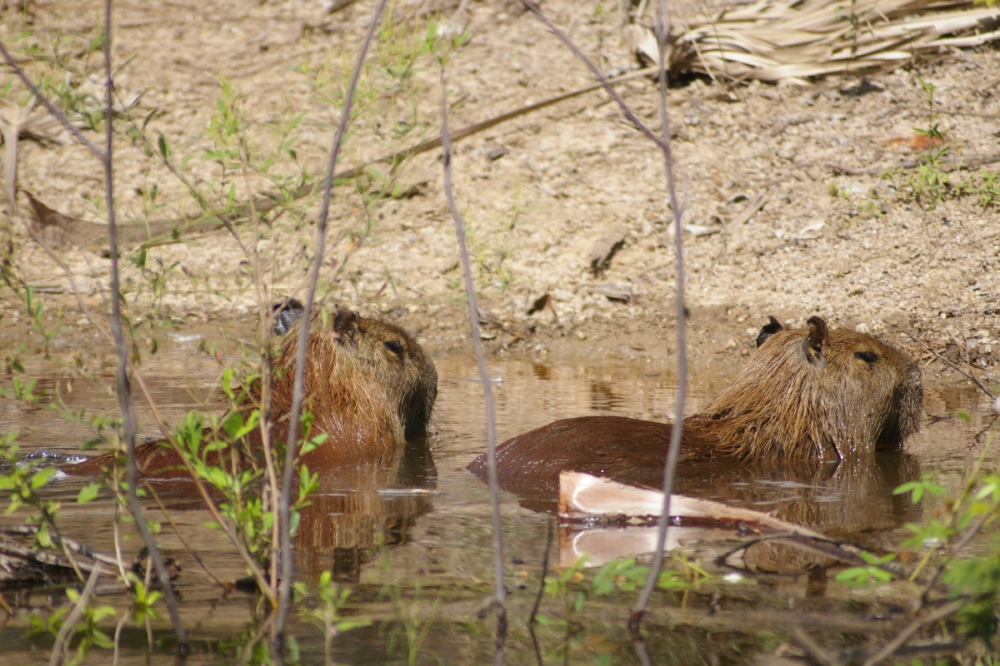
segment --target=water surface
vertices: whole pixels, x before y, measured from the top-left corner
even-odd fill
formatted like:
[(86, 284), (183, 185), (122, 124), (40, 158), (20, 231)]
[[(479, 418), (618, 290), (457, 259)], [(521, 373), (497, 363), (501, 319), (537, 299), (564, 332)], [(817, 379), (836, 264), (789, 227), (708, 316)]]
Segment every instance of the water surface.
[[(342, 663), (406, 663), (412, 635), (416, 663), (486, 663), (492, 661), (493, 622), (476, 617), (492, 585), (492, 544), (487, 487), (464, 468), (486, 446), (481, 385), (471, 356), (434, 356), (440, 378), (433, 428), (423, 447), (418, 443), (403, 470), (349, 470), (323, 476), (321, 491), (306, 514), (296, 548), (301, 578), (314, 581), (326, 569), (354, 591), (345, 613), (373, 623), (333, 638), (333, 658)], [(759, 573), (726, 576), (710, 560), (739, 539), (731, 533), (680, 529), (673, 538), (688, 559), (706, 566), (714, 578), (688, 592), (658, 592), (645, 632), (654, 663), (739, 663), (768, 652), (787, 639), (791, 625), (814, 629), (844, 646), (878, 640), (905, 611), (890, 594), (847, 588), (821, 571), (807, 571), (815, 562), (783, 552), (760, 552), (740, 564)], [(928, 424), (902, 454), (888, 455), (861, 469), (831, 467), (804, 477), (718, 466), (687, 474), (680, 482), (683, 492), (767, 511), (872, 548), (896, 548), (905, 534), (904, 523), (921, 520), (922, 510), (890, 492), (894, 486), (933, 470), (946, 485), (957, 488), (975, 460), (990, 421), (987, 402), (971, 387), (936, 375), (933, 368), (925, 371), (926, 409), (945, 418), (962, 409), (972, 414), (968, 423), (950, 417)], [(506, 663), (631, 663), (637, 661), (625, 625), (635, 595), (626, 591), (598, 597), (586, 582), (573, 585), (567, 594), (544, 597), (541, 610), (545, 620), (534, 641), (524, 625), (539, 585), (546, 547), (557, 563), (559, 546), (575, 538), (569, 528), (557, 527), (549, 540), (550, 516), (543, 505), (523, 506), (519, 496), (503, 493), (503, 514), (511, 625)], [(675, 377), (655, 354), (603, 345), (588, 356), (522, 351), (511, 357), (490, 357), (490, 371), (495, 381), (499, 441), (562, 417), (609, 414), (663, 420), (673, 411)], [(202, 525), (211, 515), (171, 486), (158, 486), (169, 520), (153, 501), (145, 502), (149, 518), (161, 524), (160, 545), (183, 565), (181, 612), (192, 636), (193, 663), (239, 662), (259, 629), (265, 603), (253, 595), (221, 588), (214, 580), (233, 581), (246, 573), (223, 535)], [(44, 361), (26, 353), (23, 364), (44, 401), (61, 400), (61, 411), (0, 399), (0, 430), (20, 432), (22, 451), (70, 455), (95, 434), (90, 418), (116, 415), (109, 364), (86, 367), (97, 379), (71, 379), (64, 361)], [(145, 378), (165, 420), (174, 423), (191, 409), (221, 410), (213, 391), (223, 366), (241, 353), (234, 342), (224, 339), (216, 357), (199, 351), (200, 335), (185, 333), (166, 338), (153, 362), (144, 368)], [(109, 494), (81, 507), (74, 498), (86, 480), (70, 478), (53, 483), (48, 493), (63, 502), (59, 521), (65, 534), (95, 549), (113, 554), (117, 528), (129, 560), (139, 542)], [(0, 633), (0, 662), (47, 663), (51, 638), (25, 638), (26, 616), (62, 599), (58, 588), (4, 594), (8, 601), (23, 606)], [(171, 663), (170, 625), (161, 620), (153, 623), (154, 646), (148, 648), (145, 629), (126, 623), (120, 632), (119, 662)], [(695, 411), (726, 384), (744, 363), (736, 353), (695, 360), (688, 411)], [(320, 630), (299, 620), (293, 631), (303, 662), (323, 662), (324, 642)], [(124, 594), (111, 594), (101, 599), (124, 610), (128, 602)], [(148, 410), (140, 409), (143, 433), (156, 433)], [(111, 652), (94, 650), (90, 663), (109, 663)], [(62, 360), (72, 350), (64, 340), (54, 355)], [(17, 524), (18, 515), (3, 518), (4, 524)], [(610, 537), (625, 542), (627, 533)]]

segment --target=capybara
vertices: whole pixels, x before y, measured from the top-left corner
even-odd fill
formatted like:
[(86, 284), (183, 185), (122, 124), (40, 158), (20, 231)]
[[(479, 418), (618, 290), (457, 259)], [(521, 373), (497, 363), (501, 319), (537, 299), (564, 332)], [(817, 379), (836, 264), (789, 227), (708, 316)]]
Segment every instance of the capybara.
[[(325, 325), (318, 317), (312, 323), (307, 349), (303, 408), (313, 414), (311, 436), (326, 432), (328, 440), (303, 458), (312, 470), (327, 467), (368, 463), (395, 464), (403, 453), (406, 437), (425, 432), (437, 393), (437, 375), (433, 364), (413, 338), (397, 326), (371, 318), (362, 317), (349, 309), (339, 309)], [(291, 405), (298, 327), (294, 325), (295, 304), (276, 307), (275, 314), (280, 318), (285, 311), (293, 313), (278, 322), (292, 326), (275, 361), (271, 415), (273, 423), (271, 441), (284, 441), (288, 428), (287, 420)], [(176, 453), (164, 440), (142, 444), (137, 451), (138, 465), (145, 476), (168, 478), (188, 475)], [(112, 453), (61, 468), (70, 474), (93, 474), (112, 464)], [(240, 410), (248, 413), (259, 404), (259, 385), (250, 385)], [(246, 436), (250, 455), (260, 454), (261, 438), (258, 428)], [(208, 463), (218, 465), (218, 453), (209, 453)]]
[(271, 306), (271, 314), (273, 321), (272, 329), (275, 334), (280, 336), (286, 334), (298, 320), (304, 310), (304, 306), (296, 298), (288, 298)]
[[(906, 438), (918, 430), (922, 398), (920, 367), (905, 354), (869, 336), (852, 331), (829, 329), (821, 317), (810, 318), (806, 329), (787, 329), (772, 317), (757, 338), (758, 349), (738, 377), (702, 411), (685, 419), (679, 460), (687, 464), (727, 460), (779, 465), (812, 461), (826, 462), (860, 457), (873, 451), (899, 449)], [(498, 447), (497, 460), (500, 477), (510, 489), (556, 484), (560, 470), (579, 471), (646, 486), (659, 486), (672, 425), (615, 416), (598, 416), (564, 419), (510, 439)], [(468, 466), (474, 473), (485, 476), (486, 458), (484, 453)]]

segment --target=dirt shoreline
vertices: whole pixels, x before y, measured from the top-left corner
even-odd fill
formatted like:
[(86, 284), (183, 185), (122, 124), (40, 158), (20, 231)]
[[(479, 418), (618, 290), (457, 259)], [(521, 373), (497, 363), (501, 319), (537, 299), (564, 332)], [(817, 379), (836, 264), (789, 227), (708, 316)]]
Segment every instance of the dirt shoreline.
[[(929, 361), (934, 357), (908, 336), (913, 335), (954, 362), (995, 379), (1000, 355), (999, 190), (994, 201), (982, 180), (997, 165), (957, 168), (998, 157), (1000, 94), (983, 76), (1000, 69), (1000, 52), (988, 47), (943, 54), (864, 79), (829, 77), (807, 87), (753, 83), (731, 89), (697, 78), (670, 90), (670, 108), (679, 180), (687, 203), (684, 222), (692, 350), (744, 353), (769, 313), (797, 326), (816, 313), (836, 325), (870, 332)], [(514, 119), (455, 144), (455, 188), (469, 231), (489, 345), (529, 354), (580, 342), (580, 349), (673, 346), (674, 261), (660, 154), (598, 90)], [(371, 7), (362, 2), (334, 15), (290, 1), (251, 6), (233, 1), (171, 9), (133, 5), (119, 7), (115, 60), (126, 64), (118, 78), (119, 92), (179, 156), (189, 157), (186, 175), (209, 195), (223, 201), (231, 186), (237, 202), (273, 189), (274, 182), (207, 157), (218, 145), (220, 74), (227, 77), (244, 121), (243, 135), (263, 153), (280, 144), (272, 128), (301, 112), (295, 161), (285, 154), (280, 168), (321, 174), (335, 117), (316, 72), (340, 73), (352, 57)], [(326, 305), (343, 304), (402, 322), (438, 353), (462, 349), (467, 329), (452, 223), (445, 201), (437, 150), (410, 159), (397, 179), (401, 196), (372, 204), (352, 185), (337, 185), (330, 258), (343, 271), (323, 291)], [(472, 2), (456, 20), (471, 36), (448, 62), (453, 127), (462, 127), (591, 83), (586, 71), (531, 15)], [(148, 250), (143, 268), (125, 261), (126, 302), (135, 319), (155, 310), (161, 320), (212, 321), (253, 317), (258, 303), (248, 259), (228, 231), (217, 231)], [(386, 102), (364, 115), (341, 163), (349, 167), (436, 134), (440, 94), (435, 61), (426, 56), (405, 83), (413, 89), (405, 95), (371, 86)], [(63, 214), (97, 223), (102, 190), (99, 170), (80, 146), (21, 141), (19, 184)], [(246, 224), (237, 231), (243, 246), (258, 248), (269, 300), (302, 293), (317, 205), (311, 198), (288, 208), (269, 228)], [(197, 205), (160, 162), (118, 136), (116, 168), (121, 220), (131, 222), (197, 213)], [(595, 20), (591, 7), (555, 0), (544, 7), (555, 22), (574, 26), (573, 39), (608, 72), (637, 67), (615, 19)], [(17, 225), (13, 230), (15, 270), (70, 322), (78, 319), (69, 279)], [(950, 183), (934, 206), (910, 167), (883, 178), (883, 170), (909, 164), (930, 149), (915, 130), (936, 122), (943, 130)], [(30, 24), (41, 44), (53, 28), (86, 36), (99, 9), (69, 13), (58, 5), (32, 4), (30, 21), (0, 29), (8, 44), (13, 30)], [(109, 262), (97, 252), (60, 249), (88, 306), (102, 308)], [(642, 121), (658, 125), (654, 83), (637, 78), (620, 88)], [(22, 305), (6, 290), (5, 324), (23, 325)], [(594, 271), (592, 257), (620, 244), (603, 269)], [(390, 127), (416, 127), (396, 143), (387, 139)], [(411, 18), (396, 24), (399, 37), (426, 19)], [(930, 108), (919, 80), (936, 85)], [(546, 295), (551, 307), (527, 314)], [(70, 77), (82, 89), (95, 84)]]

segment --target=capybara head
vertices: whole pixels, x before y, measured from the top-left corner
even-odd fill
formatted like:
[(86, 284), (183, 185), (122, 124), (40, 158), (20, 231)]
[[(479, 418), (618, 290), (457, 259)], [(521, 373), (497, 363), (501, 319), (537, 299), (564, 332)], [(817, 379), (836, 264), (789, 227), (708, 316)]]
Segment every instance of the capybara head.
[(862, 455), (877, 450), (898, 449), (905, 439), (918, 430), (922, 398), (921, 374), (917, 363), (904, 353), (871, 337), (851, 330), (829, 329), (823, 319), (813, 316), (805, 329), (787, 329), (772, 317), (757, 338), (758, 348), (745, 368), (725, 390), (692, 420), (715, 432), (723, 454), (763, 462), (797, 460), (837, 460)]
[[(340, 309), (327, 322), (317, 319), (312, 325), (308, 344), (305, 393), (309, 401), (306, 406), (314, 415), (314, 427), (333, 436), (338, 447), (338, 434), (342, 433), (363, 448), (367, 438), (401, 440), (404, 436), (425, 433), (437, 392), (437, 375), (433, 364), (413, 338), (399, 327), (379, 320), (363, 317), (350, 310)], [(298, 335), (296, 326), (285, 338), (281, 353), (276, 362), (276, 378), (274, 388), (274, 405), (281, 411), (290, 408), (294, 361)]]
[(285, 335), (299, 319), (304, 310), (303, 304), (294, 298), (288, 298), (280, 302), (272, 305), (271, 313), (273, 325), (271, 330), (277, 335)]
[[(382, 464), (398, 463), (405, 451), (405, 437), (425, 432), (436, 396), (437, 375), (433, 364), (413, 338), (400, 328), (378, 320), (361, 317), (353, 311), (341, 308), (329, 319), (317, 318), (310, 327), (304, 381), (304, 408), (312, 414), (312, 434), (328, 434), (327, 443), (308, 453), (305, 462), (313, 468), (373, 463)], [(274, 307), (272, 313), (283, 326), (290, 326), (274, 365), (275, 370), (271, 396), (272, 438), (283, 442), (288, 432), (288, 417), (291, 405), (301, 306), (293, 300)], [(180, 457), (160, 440), (142, 445), (138, 454), (142, 474), (164, 478), (186, 476)], [(92, 474), (113, 463), (114, 454), (104, 454), (79, 465), (65, 466), (66, 471), (73, 474)], [(247, 398), (241, 409), (249, 410), (260, 407), (260, 382), (252, 382), (247, 388)], [(255, 429), (246, 437), (251, 457), (260, 452), (260, 431)], [(219, 451), (211, 451), (206, 457), (210, 464), (219, 464)]]

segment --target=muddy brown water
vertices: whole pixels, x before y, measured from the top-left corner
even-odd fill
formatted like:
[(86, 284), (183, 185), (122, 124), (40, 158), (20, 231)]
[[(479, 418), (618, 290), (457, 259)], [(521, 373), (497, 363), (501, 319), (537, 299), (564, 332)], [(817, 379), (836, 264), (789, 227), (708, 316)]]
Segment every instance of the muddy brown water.
[[(476, 618), (492, 582), (492, 548), (487, 487), (463, 468), (485, 447), (482, 389), (470, 356), (434, 356), (441, 379), (432, 432), (425, 443), (415, 443), (403, 471), (351, 470), (325, 475), (296, 544), (301, 579), (311, 581), (329, 569), (353, 591), (344, 616), (371, 620), (371, 625), (335, 636), (331, 655), (339, 663), (408, 663), (412, 646), (414, 663), (486, 663), (492, 661), (493, 623)], [(657, 593), (645, 632), (654, 663), (739, 663), (776, 650), (796, 624), (838, 647), (878, 643), (905, 614), (900, 593), (848, 588), (822, 572), (805, 573), (811, 561), (778, 550), (748, 556), (740, 564), (759, 573), (729, 571), (710, 564), (713, 556), (738, 542), (738, 535), (717, 530), (680, 529), (673, 535), (688, 560), (704, 565), (714, 577), (689, 591)], [(933, 471), (948, 487), (957, 488), (977, 457), (990, 420), (989, 405), (972, 387), (925, 369), (926, 407), (929, 413), (948, 417), (963, 409), (972, 416), (968, 423), (951, 417), (927, 424), (901, 454), (888, 455), (861, 469), (829, 467), (809, 476), (756, 472), (732, 466), (693, 470), (680, 481), (683, 492), (768, 511), (872, 548), (896, 548), (907, 533), (904, 523), (921, 520), (923, 510), (890, 493), (899, 484)], [(610, 414), (662, 420), (673, 410), (675, 380), (666, 354), (605, 344), (568, 354), (526, 349), (517, 357), (488, 360), (496, 384), (498, 440), (565, 416)], [(506, 492), (502, 502), (511, 626), (506, 648), (506, 663), (631, 663), (637, 660), (625, 626), (635, 593), (579, 596), (592, 588), (587, 582), (571, 585), (569, 593), (544, 597), (535, 643), (524, 624), (539, 585), (550, 515)], [(159, 487), (177, 533), (154, 504), (145, 505), (150, 519), (162, 522), (161, 547), (181, 562), (181, 613), (192, 636), (192, 664), (240, 661), (261, 625), (263, 604), (256, 596), (219, 589), (186, 550), (193, 549), (216, 578), (230, 582), (245, 573), (223, 535), (202, 525), (211, 517), (174, 486)], [(22, 360), (44, 403), (59, 397), (64, 414), (45, 407), (30, 409), (7, 398), (0, 400), (0, 432), (20, 431), (21, 454), (69, 456), (94, 435), (90, 417), (116, 414), (109, 361), (88, 360), (87, 340), (56, 340), (55, 359), (78, 353), (98, 379), (68, 382), (64, 361), (44, 361), (27, 351)], [(212, 393), (221, 369), (198, 345), (221, 335), (217, 332), (177, 332), (166, 336), (145, 375), (165, 418), (173, 424), (190, 409), (219, 410)], [(88, 505), (76, 505), (75, 496), (86, 480), (61, 479), (52, 484), (46, 494), (62, 501), (60, 524), (65, 534), (99, 551), (114, 553), (115, 503), (107, 493)], [(7, 600), (23, 605), (0, 631), (0, 663), (46, 663), (52, 639), (26, 636), (29, 612), (44, 615), (65, 597), (55, 588), (5, 592)], [(146, 631), (129, 620), (120, 629), (119, 663), (172, 663), (172, 633), (166, 620), (152, 622), (153, 648), (148, 647)], [(739, 369), (743, 360), (735, 353), (694, 359), (688, 412), (695, 410), (720, 390)], [(324, 661), (323, 632), (300, 619), (291, 629), (303, 663)], [(580, 534), (557, 527), (551, 546), (552, 563), (565, 562)], [(617, 545), (646, 538), (633, 529), (603, 535)], [(127, 555), (139, 549), (128, 522), (119, 523)], [(222, 363), (235, 361), (239, 352), (231, 334), (222, 344)], [(101, 599), (126, 613), (127, 597), (111, 593)], [(89, 663), (110, 663), (112, 651), (93, 649)], [(150, 415), (140, 410), (144, 433), (153, 431)], [(7, 334), (7, 344), (24, 337), (22, 331)], [(86, 409), (80, 421), (66, 414)]]

